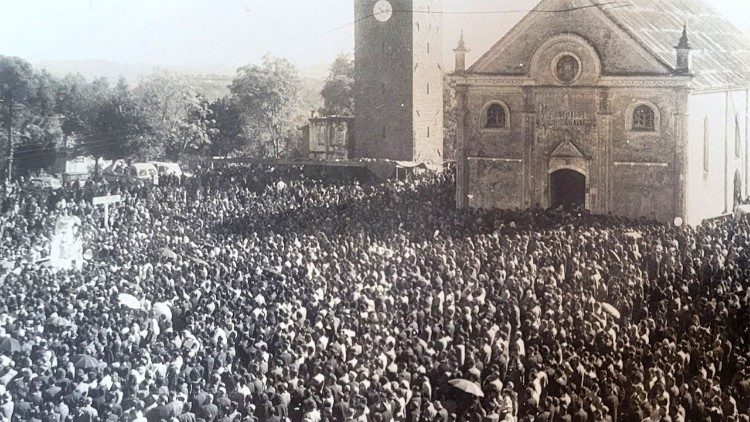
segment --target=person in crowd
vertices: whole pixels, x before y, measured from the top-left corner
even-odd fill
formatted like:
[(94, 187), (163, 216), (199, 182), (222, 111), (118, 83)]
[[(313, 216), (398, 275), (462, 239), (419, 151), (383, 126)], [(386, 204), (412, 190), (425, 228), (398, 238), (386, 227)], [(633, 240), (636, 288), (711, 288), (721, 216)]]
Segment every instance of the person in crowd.
[[(750, 217), (716, 221), (692, 228), (564, 210), (458, 210), (453, 207), (452, 175), (448, 172), (397, 182), (355, 181), (337, 174), (306, 174), (298, 169), (234, 168), (183, 179), (165, 178), (160, 184), (88, 182), (82, 187), (37, 191), (20, 182), (5, 185), (0, 195), (0, 416), (0, 420), (271, 421), (658, 421), (677, 420), (748, 421), (750, 415)], [(47, 252), (56, 221), (62, 214), (80, 217), (82, 241), (94, 253), (81, 269), (56, 269), (37, 262)], [(103, 208), (91, 205), (91, 197), (119, 193), (124, 202), (110, 207), (110, 229), (103, 226)]]

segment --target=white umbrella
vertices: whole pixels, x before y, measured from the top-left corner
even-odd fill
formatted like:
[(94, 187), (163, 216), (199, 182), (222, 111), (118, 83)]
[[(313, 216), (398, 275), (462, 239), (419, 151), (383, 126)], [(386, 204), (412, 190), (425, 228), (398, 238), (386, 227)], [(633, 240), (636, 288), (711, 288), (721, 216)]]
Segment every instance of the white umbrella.
[(639, 232), (635, 231), (630, 231), (625, 234), (625, 236), (636, 240), (640, 239), (644, 236)]
[(161, 251), (161, 257), (168, 259), (175, 260), (175, 262), (178, 258), (178, 256), (175, 252), (168, 248), (163, 248)]
[(620, 312), (612, 305), (608, 303), (601, 302), (602, 309), (609, 314), (615, 318), (618, 319), (621, 317)]
[(159, 302), (154, 304), (152, 308), (153, 310), (156, 315), (164, 315), (170, 322), (172, 319), (172, 312), (170, 307), (167, 303), (163, 302)]
[(120, 304), (131, 309), (140, 309), (141, 307), (139, 300), (131, 294), (124, 293), (118, 294), (118, 300)]
[(449, 384), (460, 390), (477, 397), (484, 397), (484, 393), (479, 385), (473, 382), (469, 381), (465, 379), (455, 379), (450, 381), (449, 380)]

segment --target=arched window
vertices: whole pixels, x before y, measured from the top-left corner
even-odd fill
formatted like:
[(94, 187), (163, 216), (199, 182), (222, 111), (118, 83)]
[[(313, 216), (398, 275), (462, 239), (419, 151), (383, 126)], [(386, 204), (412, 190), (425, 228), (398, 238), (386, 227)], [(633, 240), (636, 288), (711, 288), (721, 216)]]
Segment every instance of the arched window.
[(507, 120), (506, 109), (502, 105), (498, 104), (491, 104), (487, 110), (485, 118), (484, 128), (507, 128)]
[(646, 105), (641, 105), (636, 107), (633, 113), (633, 122), (632, 126), (634, 131), (655, 131), (655, 123), (656, 119), (654, 110), (650, 107)]
[(704, 175), (707, 176), (709, 171), (710, 162), (709, 151), (710, 153), (709, 146), (709, 133), (710, 135), (709, 126), (709, 119), (707, 115), (704, 119), (703, 150), (703, 165)]
[(742, 151), (742, 142), (741, 129), (739, 113), (735, 113), (735, 154), (737, 158), (740, 158)]

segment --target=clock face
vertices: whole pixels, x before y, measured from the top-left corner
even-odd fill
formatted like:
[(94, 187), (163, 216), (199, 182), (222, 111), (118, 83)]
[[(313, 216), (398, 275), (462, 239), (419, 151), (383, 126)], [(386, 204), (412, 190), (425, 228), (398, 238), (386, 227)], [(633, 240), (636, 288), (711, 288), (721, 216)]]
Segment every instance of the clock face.
[(378, 21), (382, 22), (386, 22), (392, 17), (393, 13), (393, 8), (390, 2), (386, 0), (379, 0), (375, 5), (373, 11), (373, 15)]

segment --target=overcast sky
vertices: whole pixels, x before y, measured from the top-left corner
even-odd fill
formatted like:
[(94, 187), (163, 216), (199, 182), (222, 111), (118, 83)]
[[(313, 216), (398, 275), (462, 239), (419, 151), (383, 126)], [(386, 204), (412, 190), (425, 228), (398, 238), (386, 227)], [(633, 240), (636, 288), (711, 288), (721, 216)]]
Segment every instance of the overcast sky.
[[(286, 57), (303, 69), (330, 63), (339, 53), (353, 51), (353, 0), (8, 0), (0, 0), (0, 54), (20, 56), (32, 62), (66, 60), (102, 60), (126, 64), (145, 64), (196, 69), (231, 68), (258, 61), (265, 53)], [(488, 14), (451, 14), (444, 17), (446, 53), (454, 46), (461, 28), (465, 28), (467, 40), (472, 47), (471, 60), (475, 59), (522, 17), (524, 13), (492, 13)], [(444, 0), (445, 10), (451, 12), (501, 12), (532, 9), (538, 0)], [(712, 4), (744, 30), (750, 29), (750, 0), (712, 0)]]

